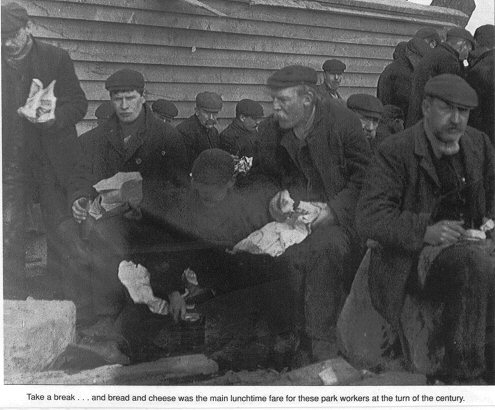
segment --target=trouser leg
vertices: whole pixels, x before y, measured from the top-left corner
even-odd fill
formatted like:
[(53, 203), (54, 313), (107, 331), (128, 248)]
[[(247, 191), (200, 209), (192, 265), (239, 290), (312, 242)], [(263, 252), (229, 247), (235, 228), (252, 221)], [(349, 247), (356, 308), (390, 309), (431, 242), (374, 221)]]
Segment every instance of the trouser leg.
[(6, 169), (4, 167), (3, 184), (3, 273), (4, 299), (24, 299), (27, 297), (25, 263), (26, 237), (25, 233), (26, 215), (26, 188), (22, 182), (17, 182), (6, 173)]
[(296, 316), (295, 321), (310, 339), (333, 342), (335, 337), (335, 327), (343, 302), (342, 280), (344, 260), (349, 251), (349, 239), (345, 232), (337, 226), (328, 226), (316, 231), (303, 242), (288, 249), (282, 258), (286, 261), (289, 280), (295, 298)]
[(466, 379), (478, 377), (485, 371), (485, 342), (487, 302), (489, 287), (490, 263), (485, 253), (475, 245), (460, 244), (445, 249), (440, 253), (431, 266), (422, 295), (429, 299), (442, 302), (444, 306), (441, 318), (441, 324), (433, 340), (442, 343), (445, 347), (445, 353), (440, 372), (451, 377)]
[(102, 218), (95, 223), (90, 238), (94, 272), (92, 276), (92, 285), (95, 314), (103, 316), (117, 316), (122, 309), (125, 298), (125, 292), (124, 287), (118, 278), (118, 267), (121, 261), (125, 259), (128, 255), (130, 222), (119, 216), (107, 218)]

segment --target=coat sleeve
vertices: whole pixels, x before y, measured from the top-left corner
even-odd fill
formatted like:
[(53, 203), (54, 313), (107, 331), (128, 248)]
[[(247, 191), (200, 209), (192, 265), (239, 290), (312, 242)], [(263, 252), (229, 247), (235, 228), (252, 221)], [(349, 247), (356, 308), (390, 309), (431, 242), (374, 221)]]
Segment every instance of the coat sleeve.
[(408, 210), (402, 210), (403, 194), (407, 187), (406, 166), (407, 160), (401, 153), (401, 145), (393, 146), (389, 143), (384, 143), (379, 148), (371, 165), (357, 207), (356, 216), (356, 225), (359, 233), (363, 239), (372, 239), (378, 241), (382, 246), (414, 252), (421, 250), (424, 236), (430, 217), (430, 213), (415, 213)]
[(93, 165), (95, 156), (94, 150), (94, 140), (91, 134), (86, 133), (79, 137), (78, 142), (81, 147), (81, 155), (76, 164), (69, 180), (68, 193), (68, 198), (69, 207), (72, 207), (73, 202), (78, 198), (85, 197), (92, 199), (96, 196), (96, 192), (92, 186), (92, 185), (99, 181), (94, 181), (95, 178), (93, 170)]
[(233, 155), (238, 155), (240, 150), (240, 148), (234, 135), (232, 135), (227, 129), (220, 133), (219, 139), (220, 137), (220, 147), (221, 149), (226, 151)]
[(381, 101), (383, 105), (394, 104), (393, 94), (394, 86), (394, 82), (392, 73), (387, 66), (380, 76), (378, 80), (377, 89), (377, 98)]
[(341, 123), (346, 125), (340, 129), (341, 139), (344, 159), (345, 163), (341, 165), (342, 171), (345, 175), (346, 181), (345, 186), (327, 203), (334, 213), (340, 225), (350, 227), (354, 227), (355, 209), (361, 187), (363, 183), (371, 154), (369, 147), (364, 137), (361, 125), (358, 119), (352, 114)]
[(57, 75), (55, 87), (55, 95), (57, 99), (55, 114), (55, 128), (62, 129), (73, 126), (83, 118), (87, 112), (88, 104), (86, 97), (81, 87), (78, 79), (75, 73), (73, 63), (68, 53), (64, 50), (60, 50), (61, 54), (57, 71)]
[(166, 150), (168, 157), (164, 171), (164, 177), (170, 181), (176, 186), (187, 186), (189, 183), (189, 172), (186, 148), (183, 137), (174, 127), (164, 124), (166, 126), (164, 139), (166, 139)]

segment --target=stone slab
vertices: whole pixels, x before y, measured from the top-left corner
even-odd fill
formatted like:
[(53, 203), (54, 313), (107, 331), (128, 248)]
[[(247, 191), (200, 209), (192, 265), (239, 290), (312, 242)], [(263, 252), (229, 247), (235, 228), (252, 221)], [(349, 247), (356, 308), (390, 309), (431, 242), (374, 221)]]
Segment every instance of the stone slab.
[(76, 309), (74, 304), (69, 301), (53, 301), (29, 299), (25, 301), (4, 300), (4, 367), (6, 376), (12, 373), (41, 371), (46, 368), (65, 350), (67, 346), (75, 341), (75, 331)]
[(35, 373), (17, 374), (5, 378), (5, 384), (58, 384), (63, 385), (67, 384), (80, 385), (151, 385), (170, 384), (171, 380), (187, 378), (194, 376), (204, 376), (213, 374), (218, 371), (217, 363), (201, 354), (165, 358), (151, 362), (128, 366), (116, 365), (104, 366), (74, 374), (68, 374), (62, 371), (52, 371)]

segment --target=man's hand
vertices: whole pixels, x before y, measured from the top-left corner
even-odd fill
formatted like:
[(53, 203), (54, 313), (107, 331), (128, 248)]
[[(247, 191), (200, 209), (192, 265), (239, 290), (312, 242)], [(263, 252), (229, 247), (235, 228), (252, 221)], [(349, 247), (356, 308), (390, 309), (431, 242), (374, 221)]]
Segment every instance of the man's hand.
[(85, 197), (81, 197), (74, 201), (72, 205), (72, 212), (73, 216), (77, 223), (80, 223), (86, 219), (88, 215), (88, 211), (89, 199)]
[(286, 189), (277, 193), (271, 200), (269, 206), (269, 210), (270, 214), (275, 221), (280, 222), (285, 222), (290, 213), (294, 211), (294, 201), (290, 198), (290, 194)]
[(184, 319), (186, 312), (186, 304), (184, 299), (177, 290), (168, 295), (169, 301), (169, 312), (174, 321), (174, 322), (178, 322), (179, 318)]
[(465, 221), (442, 220), (433, 225), (427, 227), (426, 232), (424, 236), (424, 242), (431, 245), (447, 245), (452, 244), (458, 241), (461, 236), (465, 234), (465, 230), (462, 226)]

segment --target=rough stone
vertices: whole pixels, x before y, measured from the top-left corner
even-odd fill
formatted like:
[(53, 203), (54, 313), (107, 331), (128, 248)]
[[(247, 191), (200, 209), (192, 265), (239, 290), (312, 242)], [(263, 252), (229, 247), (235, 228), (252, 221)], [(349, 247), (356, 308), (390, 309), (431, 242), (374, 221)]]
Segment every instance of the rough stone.
[(342, 358), (336, 358), (317, 363), (288, 372), (282, 375), (278, 380), (270, 384), (279, 385), (347, 385), (354, 381), (358, 380), (362, 378), (362, 374)]
[(60, 384), (89, 385), (150, 385), (171, 384), (169, 381), (197, 376), (211, 375), (218, 371), (217, 363), (201, 354), (193, 355), (179, 356), (161, 359), (157, 361), (128, 366), (114, 365), (104, 366), (74, 374), (68, 374), (62, 371), (52, 371), (35, 373), (17, 374), (5, 377), (5, 384)]
[(388, 372), (380, 374), (371, 376), (372, 377), (367, 377), (361, 380), (350, 383), (351, 385), (374, 386), (392, 386), (415, 385), (426, 385), (426, 376), (422, 374), (405, 372)]
[(5, 374), (23, 372), (41, 371), (51, 364), (75, 339), (75, 331), (76, 309), (74, 304), (69, 301), (51, 301), (29, 299), (25, 301), (4, 300), (4, 364)]

